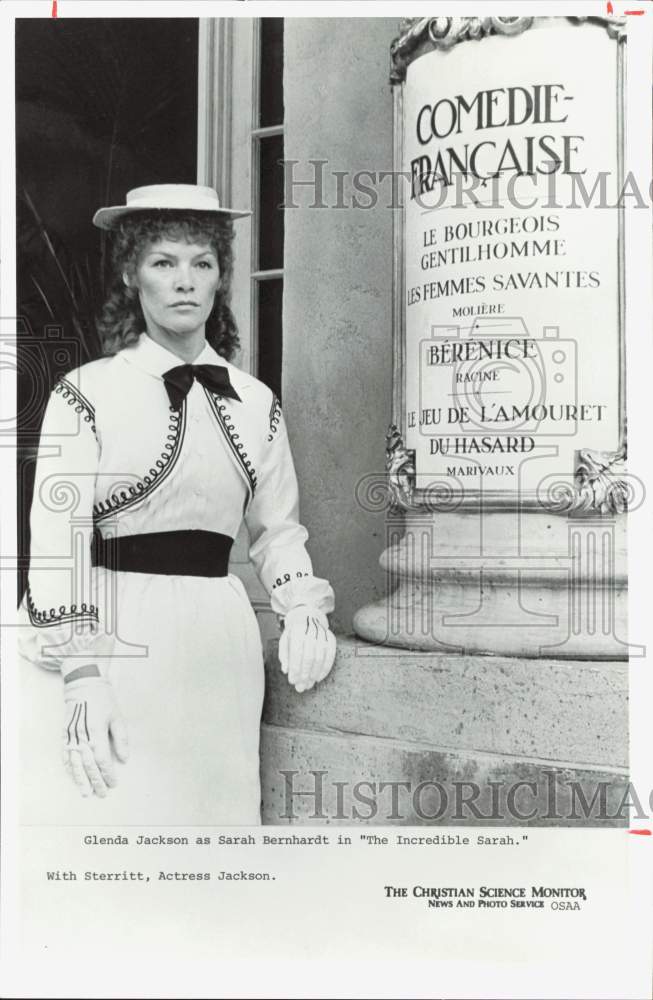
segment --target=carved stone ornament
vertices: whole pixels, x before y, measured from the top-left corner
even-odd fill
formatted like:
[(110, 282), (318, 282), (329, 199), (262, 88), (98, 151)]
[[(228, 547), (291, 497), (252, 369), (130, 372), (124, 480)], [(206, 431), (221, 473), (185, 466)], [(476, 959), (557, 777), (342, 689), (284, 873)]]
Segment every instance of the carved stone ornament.
[(587, 22), (602, 23), (605, 27), (609, 36), (621, 42), (626, 40), (627, 34), (626, 30), (627, 22), (625, 16), (605, 16), (573, 16), (568, 19), (580, 23)]
[(415, 484), (415, 471), (414, 454), (405, 448), (401, 435), (396, 425), (391, 424), (386, 435), (386, 468), (391, 502), (396, 506), (407, 508), (412, 507)]
[[(532, 27), (534, 16), (440, 17), (429, 18), (406, 18), (401, 21), (399, 37), (392, 43), (390, 51), (392, 64), (390, 79), (391, 84), (401, 83), (405, 79), (407, 67), (413, 59), (424, 51), (437, 50), (446, 50), (463, 41), (480, 39), (493, 34), (500, 34), (510, 36), (519, 34)], [(577, 22), (598, 22), (604, 24), (610, 36), (621, 41), (625, 38), (626, 18), (606, 16), (574, 16), (567, 19)]]
[(588, 449), (581, 449), (578, 454), (578, 462), (575, 473), (575, 497), (570, 510), (608, 514), (626, 513), (631, 491), (627, 482), (619, 476), (625, 474), (626, 446), (624, 445), (615, 452), (605, 452)]

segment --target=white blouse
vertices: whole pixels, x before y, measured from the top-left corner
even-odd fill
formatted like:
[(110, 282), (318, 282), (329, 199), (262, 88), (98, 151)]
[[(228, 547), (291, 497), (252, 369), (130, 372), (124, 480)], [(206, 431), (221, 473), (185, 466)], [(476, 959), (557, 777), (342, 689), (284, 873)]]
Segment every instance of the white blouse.
[(103, 621), (108, 573), (90, 568), (90, 546), (94, 527), (105, 537), (194, 529), (216, 532), (236, 538), (244, 516), (251, 537), (250, 557), (277, 614), (283, 615), (297, 605), (307, 605), (326, 614), (334, 609), (333, 591), (327, 581), (315, 577), (305, 545), (309, 533), (299, 522), (297, 481), (279, 401), (264, 384), (225, 361), (207, 344), (194, 363), (226, 366), (240, 401), (223, 397), (194, 382), (178, 413), (170, 405), (162, 374), (183, 362), (143, 333), (137, 343), (112, 356), (83, 365), (60, 380), (53, 390), (44, 416), (31, 516), (31, 555), (28, 592), (23, 605), (22, 647), (26, 656), (66, 673), (107, 650), (110, 641)]

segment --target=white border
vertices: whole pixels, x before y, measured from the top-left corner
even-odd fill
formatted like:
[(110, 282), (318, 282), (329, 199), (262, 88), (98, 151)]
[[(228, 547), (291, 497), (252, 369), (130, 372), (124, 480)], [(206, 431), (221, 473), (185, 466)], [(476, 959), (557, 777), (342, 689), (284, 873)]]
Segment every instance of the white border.
[[(38, 970), (17, 965), (17, 831), (14, 804), (20, 769), (15, 753), (17, 685), (13, 659), (7, 648), (14, 640), (10, 630), (2, 635), (2, 737), (3, 765), (2, 894), (0, 920), (4, 996), (47, 995), (69, 996), (81, 974), (87, 975), (87, 988), (114, 991), (122, 980), (124, 996), (333, 996), (382, 997), (417, 996), (552, 997), (552, 985), (565, 997), (640, 997), (643, 984), (651, 982), (651, 943), (653, 939), (651, 857), (653, 837), (628, 836), (624, 831), (577, 831), (576, 836), (613, 838), (616, 852), (626, 838), (630, 860), (630, 911), (614, 914), (615, 924), (627, 921), (634, 957), (629, 968), (615, 965), (612, 976), (604, 971), (601, 988), (589, 980), (587, 965), (539, 968), (468, 962), (408, 963), (379, 955), (375, 961), (335, 958), (320, 964), (304, 959), (311, 936), (312, 913), (296, 913), (296, 940), (287, 942), (290, 956), (277, 963), (251, 953), (250, 961), (190, 966), (168, 954), (157, 969), (123, 965), (110, 940), (105, 943), (106, 966), (87, 967), (81, 954), (78, 969), (62, 958), (59, 981), (39, 979)], [(652, 298), (651, 211), (629, 212), (626, 254), (627, 290), (627, 345), (630, 469), (644, 479), (649, 497), (653, 497), (651, 458), (650, 374), (653, 370), (651, 335)], [(158, 2), (58, 0), (58, 17), (238, 17), (279, 16), (302, 17), (398, 17), (429, 14), (487, 14), (490, 3), (320, 2), (305, 3), (235, 2)], [(5, 98), (2, 107), (3, 154), (0, 160), (1, 259), (0, 317), (14, 316), (15, 284), (13, 76), (13, 17), (49, 17), (51, 0), (7, 2), (0, 5), (0, 71)], [(644, 0), (626, 4), (614, 2), (615, 15), (626, 9), (647, 8), (647, 15), (629, 21), (627, 88), (627, 165), (638, 176), (651, 177), (651, 4)], [(650, 503), (629, 517), (631, 641), (651, 643), (650, 577), (653, 555)], [(653, 789), (651, 714), (653, 687), (649, 658), (633, 662), (631, 677), (631, 774), (637, 789)], [(1, 440), (2, 486), (1, 551), (15, 551), (15, 451)], [(502, 3), (492, 5), (492, 14), (606, 14), (606, 3)], [(3, 573), (0, 596), (3, 621), (11, 621), (14, 614), (14, 585), (11, 573)], [(2, 372), (1, 413), (15, 409), (14, 382)], [(315, 958), (328, 949), (328, 941), (313, 941)], [(585, 959), (589, 966), (607, 957), (589, 954)], [(558, 842), (555, 831), (544, 831), (551, 843)], [(374, 928), (360, 927), (361, 939)], [(7, 318), (0, 320), (2, 332), (6, 332)], [(354, 905), (345, 895), (343, 905)]]

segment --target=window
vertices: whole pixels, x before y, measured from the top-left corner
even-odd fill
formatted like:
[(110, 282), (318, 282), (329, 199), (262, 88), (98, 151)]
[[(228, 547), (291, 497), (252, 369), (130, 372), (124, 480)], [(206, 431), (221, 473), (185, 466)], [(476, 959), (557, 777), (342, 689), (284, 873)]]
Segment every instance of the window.
[(245, 19), (241, 18), (200, 21), (200, 41), (198, 182), (216, 186), (222, 200), (237, 207), (250, 207), (253, 212), (251, 223), (236, 223), (235, 263), (232, 293), (232, 304), (240, 334), (242, 349), (238, 363), (261, 379), (281, 398), (282, 366), (282, 312), (284, 235), (283, 214), (283, 59), (284, 22), (282, 18)]
[(254, 108), (254, 127), (252, 131), (253, 158), (254, 228), (252, 271), (252, 324), (257, 333), (256, 373), (281, 399), (283, 262), (284, 236), (283, 213), (283, 162), (284, 148), (283, 123), (283, 18), (264, 18), (259, 22), (258, 41), (258, 107)]

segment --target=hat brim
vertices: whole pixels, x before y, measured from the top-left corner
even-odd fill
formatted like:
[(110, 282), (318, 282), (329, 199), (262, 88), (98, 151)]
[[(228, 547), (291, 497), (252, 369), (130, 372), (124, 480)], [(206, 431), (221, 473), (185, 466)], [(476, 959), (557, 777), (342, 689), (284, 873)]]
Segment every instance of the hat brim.
[(174, 213), (225, 216), (233, 219), (247, 217), (252, 215), (252, 211), (237, 210), (221, 207), (217, 209), (172, 208), (167, 206), (133, 206), (115, 206), (102, 208), (96, 211), (92, 220), (93, 225), (104, 230), (110, 230), (117, 219), (125, 215), (139, 213), (150, 213), (162, 211)]

